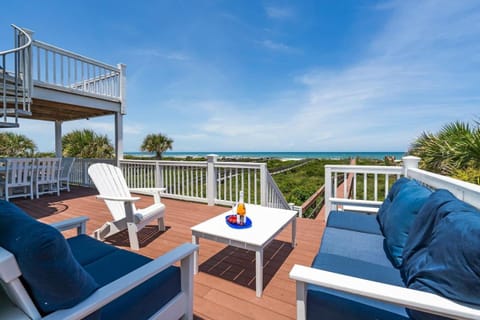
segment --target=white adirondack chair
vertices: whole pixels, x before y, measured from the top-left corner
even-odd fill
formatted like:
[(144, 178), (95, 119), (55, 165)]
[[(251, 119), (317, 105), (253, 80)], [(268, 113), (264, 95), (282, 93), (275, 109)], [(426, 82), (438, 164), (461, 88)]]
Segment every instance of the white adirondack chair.
[[(129, 239), (131, 248), (135, 250), (139, 250), (138, 232), (153, 220), (157, 218), (159, 230), (164, 232), (165, 228), (164, 218), (165, 206), (161, 201), (160, 193), (166, 190), (163, 188), (143, 188), (129, 189), (121, 170), (117, 167), (109, 164), (101, 163), (90, 165), (88, 173), (100, 194), (97, 198), (104, 200), (114, 220), (105, 224), (94, 232), (94, 237), (100, 240), (117, 233), (128, 228)], [(131, 191), (134, 192), (150, 194), (154, 196), (154, 204), (144, 209), (137, 209), (134, 203), (141, 198), (131, 196)]]
[(60, 176), (59, 178), (60, 182), (60, 190), (66, 190), (70, 193), (70, 174), (73, 167), (74, 161), (75, 163), (75, 158), (73, 157), (64, 157), (66, 158), (62, 158)]
[(36, 197), (39, 198), (40, 194), (52, 193), (56, 193), (58, 197), (60, 194), (60, 185), (59, 178), (61, 162), (61, 158), (38, 158), (36, 161), (36, 173), (34, 182), (35, 186)]
[(2, 175), (0, 178), (0, 185), (1, 193), (6, 201), (14, 197), (24, 197), (29, 196), (33, 200), (33, 176), (32, 172), (34, 165), (34, 158), (10, 158), (5, 160), (5, 165), (2, 169)]

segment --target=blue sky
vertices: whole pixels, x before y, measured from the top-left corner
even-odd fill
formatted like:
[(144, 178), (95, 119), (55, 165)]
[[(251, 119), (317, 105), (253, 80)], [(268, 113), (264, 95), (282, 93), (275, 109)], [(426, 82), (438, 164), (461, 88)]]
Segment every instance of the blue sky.
[[(411, 142), (424, 131), (436, 132), (445, 124), (455, 120), (471, 121), (480, 117), (480, 3), (476, 1), (407, 1), (335, 1), (331, 0), (297, 1), (244, 1), (240, 0), (210, 1), (91, 1), (72, 2), (47, 1), (8, 1), (1, 6), (7, 14), (0, 26), (0, 50), (10, 48), (11, 23), (34, 30), (37, 39), (110, 64), (125, 63), (127, 67), (127, 114), (124, 118), (124, 151), (138, 151), (143, 138), (149, 133), (164, 133), (174, 140), (173, 151), (405, 151)], [(43, 152), (54, 150), (54, 124), (49, 122), (23, 121), (17, 132), (30, 136)], [(91, 128), (113, 139), (113, 116), (63, 124), (64, 134), (74, 129)]]

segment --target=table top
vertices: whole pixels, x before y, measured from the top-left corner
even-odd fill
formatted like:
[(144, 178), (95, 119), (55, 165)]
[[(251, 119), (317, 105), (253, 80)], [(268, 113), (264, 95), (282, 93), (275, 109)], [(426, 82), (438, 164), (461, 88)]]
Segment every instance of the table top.
[(219, 215), (192, 227), (192, 234), (201, 236), (203, 234), (246, 243), (256, 246), (262, 246), (266, 243), (296, 217), (297, 211), (281, 209), (264, 207), (256, 205), (246, 204), (246, 214), (252, 221), (252, 227), (244, 229), (235, 229), (227, 225), (225, 217), (233, 213), (231, 209)]

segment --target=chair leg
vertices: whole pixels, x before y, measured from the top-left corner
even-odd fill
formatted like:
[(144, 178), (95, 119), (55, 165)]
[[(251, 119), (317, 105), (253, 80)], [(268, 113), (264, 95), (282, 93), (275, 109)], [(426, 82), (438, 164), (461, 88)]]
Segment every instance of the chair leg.
[(131, 249), (135, 250), (139, 250), (139, 245), (138, 236), (137, 231), (138, 233), (138, 229), (135, 223), (127, 222), (127, 226), (129, 238), (130, 245)]
[(165, 231), (165, 226), (164, 217), (160, 217), (159, 219), (158, 217), (158, 226), (160, 231)]

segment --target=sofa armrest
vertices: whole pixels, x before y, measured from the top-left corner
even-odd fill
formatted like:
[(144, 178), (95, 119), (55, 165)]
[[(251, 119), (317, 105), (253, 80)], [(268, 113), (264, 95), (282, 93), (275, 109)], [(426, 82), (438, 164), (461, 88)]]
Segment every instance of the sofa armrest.
[(89, 219), (88, 217), (82, 216), (83, 217), (79, 217), (65, 220), (49, 224), (60, 231), (64, 231), (69, 230), (75, 228), (77, 228), (77, 234), (85, 234), (86, 232), (86, 223)]
[(156, 203), (160, 203), (161, 201), (161, 194), (165, 192), (166, 190), (166, 188), (129, 188), (129, 191), (133, 193), (149, 195), (152, 195), (154, 198), (154, 202)]
[(306, 284), (312, 284), (369, 298), (402, 306), (408, 308), (417, 310), (433, 314), (460, 319), (480, 319), (480, 310), (468, 307), (437, 295), (421, 291), (396, 286), (349, 276), (299, 265), (294, 265), (288, 276), (297, 281), (297, 319), (305, 319), (306, 315)]
[(59, 310), (41, 319), (48, 320), (81, 319), (96, 311), (125, 293), (141, 284), (164, 270), (178, 261), (181, 261), (182, 274), (181, 278), (182, 282), (181, 286), (183, 295), (187, 295), (186, 299), (192, 301), (188, 295), (192, 295), (193, 285), (193, 253), (198, 250), (198, 246), (188, 243), (179, 246), (154, 260), (116, 280), (100, 288), (82, 302), (72, 308)]

